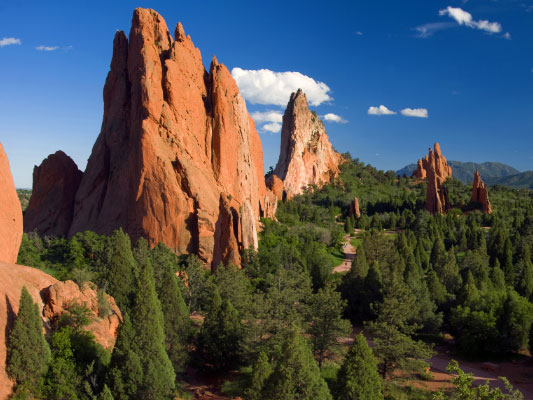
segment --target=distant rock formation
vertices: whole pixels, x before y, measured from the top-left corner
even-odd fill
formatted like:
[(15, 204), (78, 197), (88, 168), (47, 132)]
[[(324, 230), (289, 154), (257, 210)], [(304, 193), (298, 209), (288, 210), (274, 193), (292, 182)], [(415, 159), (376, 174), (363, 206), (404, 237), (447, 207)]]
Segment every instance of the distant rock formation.
[(283, 200), (284, 198), (284, 187), (283, 182), (277, 175), (273, 174), (268, 177), (266, 182), (268, 187), (273, 193), (279, 201)]
[(227, 68), (213, 57), (209, 72), (205, 71), (200, 52), (178, 22), (173, 40), (162, 17), (154, 10), (138, 8), (134, 11), (129, 40), (121, 30), (115, 34), (111, 65), (104, 89), (104, 115), (100, 134), (94, 146), (75, 198), (73, 217), (68, 236), (87, 229), (105, 235), (120, 227), (135, 241), (142, 236), (152, 245), (162, 242), (177, 253), (195, 253), (214, 268), (221, 262), (240, 262), (240, 251), (249, 247), (257, 247), (257, 234), (260, 217), (274, 217), (277, 204), (276, 196), (265, 186), (262, 148), (259, 136), (236, 84)]
[(417, 163), (417, 169), (412, 175), (420, 179), (425, 179), (428, 175), (428, 169), (432, 168), (434, 171), (436, 176), (441, 182), (445, 181), (448, 177), (452, 177), (452, 169), (448, 164), (446, 158), (442, 155), (439, 143), (434, 143), (434, 152), (430, 147), (429, 154), (424, 157), (423, 159), (419, 159)]
[(301, 194), (306, 187), (310, 185), (321, 186), (329, 182), (340, 173), (339, 166), (343, 157), (333, 149), (323, 124), (316, 114), (309, 110), (306, 96), (300, 88), (296, 93), (292, 93), (284, 115), (281, 136), (280, 156), (277, 164), (274, 173), (283, 183), (285, 194), (289, 199), (296, 195)]
[(426, 158), (418, 160), (417, 169), (412, 176), (422, 179), (427, 179), (426, 208), (431, 214), (442, 214), (451, 208), (448, 196), (447, 190), (443, 185), (444, 181), (452, 176), (452, 171), (441, 151), (439, 143), (434, 143), (434, 152), (430, 147), (429, 154), (424, 157)]
[(74, 199), (82, 178), (83, 174), (71, 158), (62, 151), (58, 151), (44, 160), (40, 166), (35, 166), (33, 173), (33, 189), (29, 204), (24, 214), (24, 232), (31, 232), (35, 230), (41, 235), (58, 236), (66, 236), (73, 220)]
[(350, 205), (350, 209), (349, 214), (350, 216), (354, 216), (354, 218), (360, 218), (361, 216), (360, 210), (359, 207), (359, 201), (357, 197), (356, 198), (355, 196)]
[(489, 214), (493, 213), (492, 212), (491, 204), (488, 196), (488, 192), (478, 170), (476, 170), (474, 177), (472, 192), (471, 202), (475, 204), (479, 204), (484, 212)]
[(30, 267), (0, 262), (0, 321), (0, 399), (6, 399), (12, 391), (13, 383), (8, 377), (5, 370), (6, 360), (6, 336), (10, 330), (18, 310), (21, 291), (24, 285), (37, 304), (41, 313), (44, 327), (49, 330), (51, 322), (64, 312), (70, 304), (75, 303), (85, 305), (89, 310), (92, 318), (90, 324), (84, 328), (94, 334), (96, 341), (109, 350), (113, 348), (118, 332), (118, 327), (123, 318), (112, 296), (106, 296), (110, 309), (109, 315), (101, 315), (98, 306), (98, 299), (97, 292), (89, 282), (80, 289), (73, 281), (59, 282), (54, 278), (40, 270)]
[(0, 261), (10, 263), (15, 263), (17, 259), (19, 249), (22, 238), (22, 211), (11, 172), (8, 159), (4, 151), (2, 144), (0, 142), (0, 237)]
[(104, 294), (108, 307), (107, 314), (102, 314), (103, 308), (99, 306), (98, 293), (98, 288), (90, 282), (87, 282), (80, 288), (74, 281), (56, 282), (40, 292), (44, 303), (43, 312), (43, 316), (49, 321), (53, 321), (68, 310), (69, 306), (73, 304), (84, 306), (88, 309), (90, 318), (90, 323), (82, 329), (91, 332), (94, 336), (96, 341), (109, 351), (113, 348), (118, 332), (118, 328), (122, 320), (122, 314), (115, 302), (114, 298), (109, 295)]

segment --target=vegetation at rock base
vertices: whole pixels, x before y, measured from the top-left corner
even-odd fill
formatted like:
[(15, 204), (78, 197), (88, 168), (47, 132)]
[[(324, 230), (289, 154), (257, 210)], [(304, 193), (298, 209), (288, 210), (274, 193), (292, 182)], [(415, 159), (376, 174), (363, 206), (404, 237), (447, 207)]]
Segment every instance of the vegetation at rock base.
[[(242, 269), (221, 265), (213, 275), (194, 254), (176, 255), (162, 244), (151, 249), (143, 239), (132, 245), (126, 233), (118, 230), (107, 237), (90, 232), (79, 233), (70, 239), (24, 234), (18, 262), (39, 267), (60, 279), (91, 280), (120, 303), (125, 316), (112, 354), (97, 345), (84, 329), (83, 310), (73, 307), (46, 338), (52, 353), (50, 361), (36, 377), (36, 389), (18, 385), (21, 395), (29, 390), (38, 398), (146, 398), (171, 399), (190, 378), (191, 369), (228, 379), (224, 391), (248, 399), (279, 398), (380, 398), (395, 399), (432, 397), (428, 393), (407, 384), (415, 379), (428, 379), (426, 368), (434, 342), (442, 342), (444, 332), (454, 338), (453, 350), (457, 356), (480, 360), (514, 357), (531, 349), (533, 333), (533, 197), (529, 191), (498, 187), (490, 189), (493, 215), (460, 211), (470, 200), (471, 188), (453, 179), (445, 183), (454, 208), (445, 215), (431, 215), (424, 210), (425, 184), (351, 160), (341, 166), (342, 173), (333, 183), (279, 203), (276, 221), (264, 219), (258, 250), (244, 252)], [(343, 274), (333, 273), (332, 255), (340, 251), (345, 234), (355, 228), (357, 253), (349, 271)], [(434, 395), (459, 400), (459, 392), (494, 398), (496, 391), (474, 392), (465, 374), (453, 390)], [(338, 339), (353, 336), (352, 327), (357, 326), (372, 340), (372, 349), (359, 334), (350, 348)], [(350, 202), (357, 195), (362, 216), (356, 219), (349, 217)]]

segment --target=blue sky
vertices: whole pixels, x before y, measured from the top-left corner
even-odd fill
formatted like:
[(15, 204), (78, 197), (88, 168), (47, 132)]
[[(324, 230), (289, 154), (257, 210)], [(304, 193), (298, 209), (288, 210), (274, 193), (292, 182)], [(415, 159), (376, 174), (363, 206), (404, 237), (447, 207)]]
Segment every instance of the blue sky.
[[(153, 8), (163, 15), (172, 33), (177, 22), (181, 21), (199, 49), (207, 67), (213, 54), (236, 75), (250, 112), (257, 117), (264, 150), (265, 168), (276, 163), (279, 151), (279, 132), (272, 132), (294, 85), (306, 85), (308, 96), (319, 115), (333, 114), (324, 122), (334, 147), (382, 169), (398, 169), (419, 159), (436, 140), (448, 159), (464, 161), (501, 161), (521, 170), (533, 169), (533, 0), (365, 1), (300, 2), (292, 1), (169, 1), (71, 2), (51, 1), (0, 2), (0, 137), (9, 158), (17, 187), (31, 187), (33, 167), (59, 148), (69, 154), (83, 170), (101, 126), (103, 112), (102, 91), (111, 58), (113, 36), (117, 29), (129, 32), (132, 10), (137, 6)], [(268, 77), (273, 83), (266, 91), (262, 85)], [(380, 115), (388, 110), (397, 114)]]

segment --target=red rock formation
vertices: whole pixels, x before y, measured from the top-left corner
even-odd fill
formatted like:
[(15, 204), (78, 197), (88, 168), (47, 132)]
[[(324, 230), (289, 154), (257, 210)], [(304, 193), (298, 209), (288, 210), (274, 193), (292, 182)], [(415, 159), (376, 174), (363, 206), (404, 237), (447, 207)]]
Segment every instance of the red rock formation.
[(17, 258), (19, 248), (22, 238), (22, 210), (15, 187), (8, 160), (1, 143), (0, 144), (0, 242), (0, 261), (11, 263), (15, 263)]
[(283, 200), (284, 194), (284, 189), (283, 182), (277, 175), (273, 174), (268, 177), (267, 181), (267, 185), (279, 201)]
[(412, 175), (420, 179), (425, 179), (428, 175), (428, 169), (431, 168), (435, 171), (436, 177), (442, 182), (446, 180), (447, 178), (452, 176), (452, 169), (448, 164), (446, 158), (442, 155), (439, 143), (434, 143), (434, 152), (430, 147), (429, 154), (425, 156), (425, 158), (418, 160), (417, 166), (417, 170)]
[(24, 215), (24, 232), (30, 232), (37, 230), (40, 235), (63, 236), (67, 234), (72, 222), (73, 215), (74, 199), (83, 175), (71, 158), (61, 151), (59, 151), (44, 160), (40, 166), (35, 166), (33, 173), (33, 189), (30, 201)]
[(357, 197), (355, 197), (352, 201), (350, 206), (350, 210), (349, 214), (350, 216), (354, 216), (356, 218), (360, 218), (361, 216), (360, 210), (359, 207), (359, 201)]
[(305, 94), (299, 89), (296, 93), (292, 93), (291, 97), (284, 115), (281, 136), (281, 143), (280, 156), (274, 172), (283, 182), (285, 193), (289, 199), (298, 194), (302, 193), (305, 188), (310, 185), (321, 186), (329, 182), (340, 173), (339, 166), (343, 157), (333, 149), (323, 124), (318, 117), (309, 110)]
[(490, 214), (492, 213), (491, 203), (488, 196), (488, 192), (482, 179), (480, 174), (476, 168), (476, 171), (474, 177), (472, 193), (471, 202), (476, 203), (481, 205), (483, 212)]
[(39, 270), (28, 267), (0, 262), (0, 369), (0, 399), (7, 399), (12, 390), (13, 382), (9, 380), (5, 371), (6, 359), (6, 334), (11, 327), (18, 309), (21, 291), (23, 286), (25, 286), (41, 310), (44, 306), (43, 302), (40, 296), (40, 291), (45, 288), (58, 282), (54, 278)]
[(94, 335), (97, 342), (107, 349), (112, 349), (118, 334), (118, 328), (122, 320), (122, 315), (113, 298), (105, 293), (105, 295), (109, 308), (107, 315), (102, 315), (102, 310), (99, 306), (98, 295), (98, 290), (96, 286), (89, 282), (85, 283), (81, 288), (73, 281), (67, 281), (63, 282), (57, 282), (42, 290), (41, 294), (44, 302), (43, 315), (48, 321), (52, 321), (68, 310), (69, 306), (75, 304), (87, 307), (91, 321), (84, 329), (90, 332)]
[[(137, 8), (134, 12), (129, 40), (122, 31), (115, 35), (111, 66), (104, 89), (104, 115), (101, 132), (95, 144), (75, 200), (74, 215), (69, 235), (86, 230), (107, 234), (121, 226), (134, 240), (143, 236), (153, 245), (162, 242), (178, 253), (193, 252), (215, 267), (221, 261), (236, 261), (235, 251), (257, 246), (257, 234), (260, 216), (274, 217), (276, 208), (276, 198), (265, 186), (261, 142), (234, 80), (226, 67), (213, 58), (209, 73), (204, 69), (200, 52), (185, 33), (181, 24), (177, 25), (173, 40), (162, 17), (153, 10)], [(220, 198), (228, 199), (228, 204), (221, 204)], [(227, 207), (231, 207), (231, 219)]]

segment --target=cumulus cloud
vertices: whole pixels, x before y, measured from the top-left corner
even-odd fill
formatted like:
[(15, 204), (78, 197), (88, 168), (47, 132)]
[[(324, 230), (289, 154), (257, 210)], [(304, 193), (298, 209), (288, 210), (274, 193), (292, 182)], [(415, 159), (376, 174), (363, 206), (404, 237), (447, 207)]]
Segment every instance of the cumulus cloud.
[(273, 123), (268, 123), (264, 125), (263, 125), (262, 129), (265, 131), (272, 133), (276, 133), (280, 132), (282, 126), (281, 124), (276, 122), (271, 122)]
[(11, 45), (21, 45), (21, 40), (17, 38), (9, 37), (5, 37), (1, 39), (0, 40), (0, 47), (3, 47)]
[(281, 123), (282, 121), (283, 116), (281, 112), (272, 110), (269, 110), (264, 112), (256, 111), (251, 113), (252, 118), (253, 118), (256, 123), (271, 122)]
[(39, 51), (45, 51), (49, 52), (50, 51), (54, 51), (59, 49), (59, 46), (48, 46), (40, 45), (42, 46), (37, 46), (35, 49)]
[(386, 106), (382, 105), (378, 106), (380, 107), (375, 107), (373, 106), (369, 107), (368, 112), (368, 114), (373, 115), (393, 115), (397, 113), (389, 109)]
[(490, 22), (486, 20), (480, 20), (476, 21), (470, 13), (459, 8), (448, 6), (448, 7), (439, 11), (439, 15), (442, 16), (446, 15), (453, 19), (460, 25), (464, 25), (474, 29), (478, 29), (492, 34), (495, 33), (499, 33), (502, 31), (502, 27), (500, 23), (496, 22)]
[(511, 38), (511, 36), (509, 32), (505, 32), (507, 33), (503, 34), (503, 38), (507, 39), (508, 40), (512, 39)]
[(344, 119), (340, 116), (332, 113), (328, 113), (323, 116), (323, 119), (326, 121), (338, 123), (347, 123), (348, 121)]
[(232, 69), (232, 75), (236, 82), (243, 97), (252, 104), (260, 104), (285, 106), (288, 102), (290, 98), (290, 94), (300, 88), (305, 92), (308, 100), (311, 105), (316, 106), (332, 100), (330, 94), (330, 89), (325, 83), (317, 81), (310, 77), (297, 72), (277, 72), (266, 69), (256, 70), (246, 70), (236, 67)]
[(428, 118), (428, 110), (424, 108), (419, 108), (413, 109), (409, 108), (405, 108), (400, 111), (402, 115), (409, 117)]

